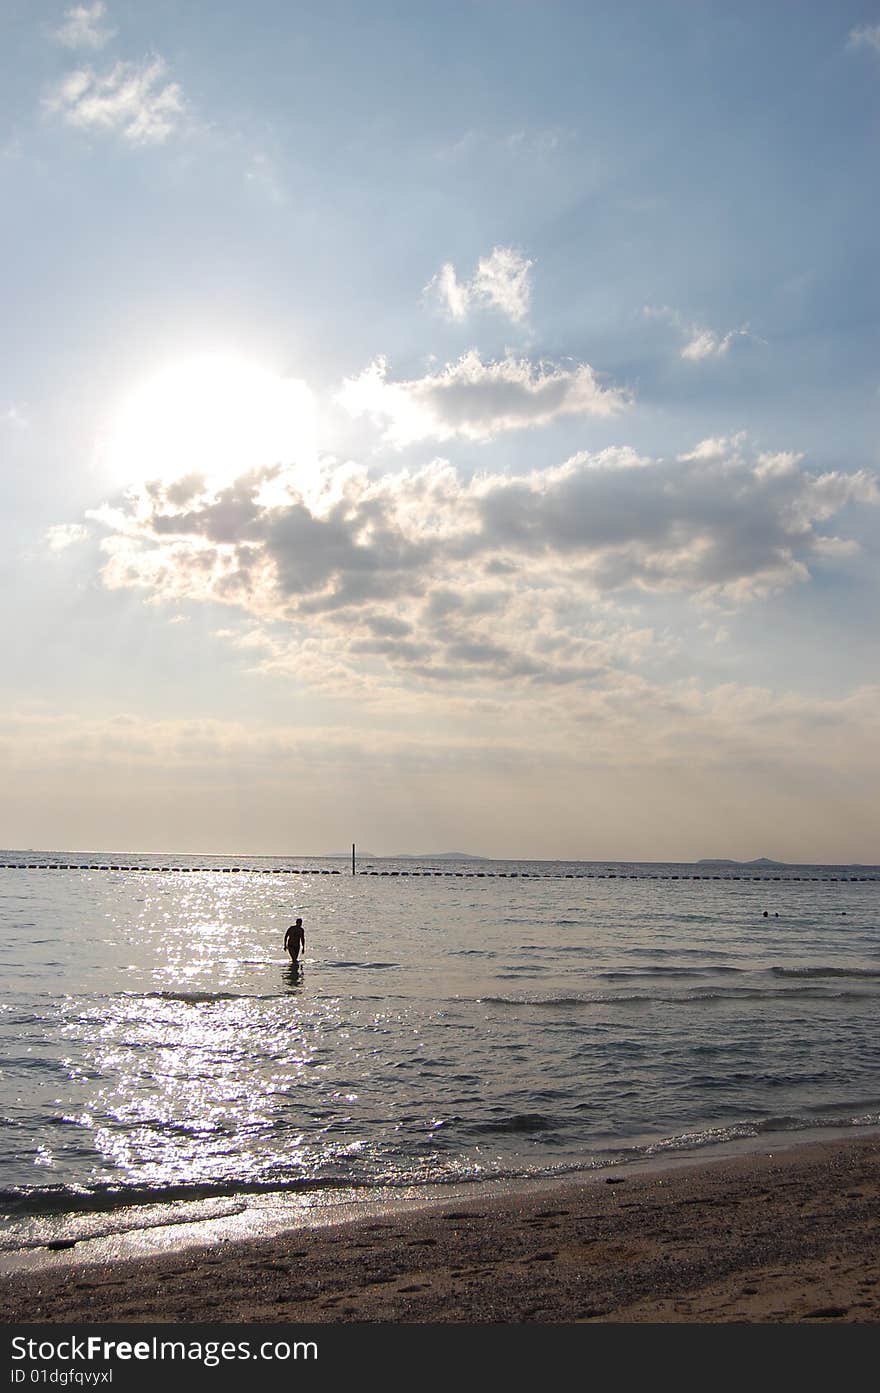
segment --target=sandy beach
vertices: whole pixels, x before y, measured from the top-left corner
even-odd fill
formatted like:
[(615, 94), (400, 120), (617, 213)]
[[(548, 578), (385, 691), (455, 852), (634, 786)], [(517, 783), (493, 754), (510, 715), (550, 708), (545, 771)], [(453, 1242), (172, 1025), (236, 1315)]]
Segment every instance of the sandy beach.
[(0, 1278), (0, 1317), (5, 1323), (224, 1322), (580, 1323), (873, 1322), (880, 1318), (880, 1137), (874, 1134), (849, 1142), (825, 1142), (689, 1164), (626, 1169), (483, 1196), (248, 1242), (226, 1242), (133, 1261), (66, 1265)]

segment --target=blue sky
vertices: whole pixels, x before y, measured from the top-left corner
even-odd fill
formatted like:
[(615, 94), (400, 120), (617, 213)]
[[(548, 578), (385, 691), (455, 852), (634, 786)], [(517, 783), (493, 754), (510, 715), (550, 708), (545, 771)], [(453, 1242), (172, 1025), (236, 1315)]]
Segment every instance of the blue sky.
[(0, 400), (6, 650), (1, 738), (12, 773), (0, 834), (6, 846), (318, 852), (359, 842), (388, 853), (454, 846), (507, 855), (876, 860), (878, 433), (877, 157), (880, 146), (880, 8), (875, 4), (357, 4), (13, 3), (7, 6), (0, 119), (4, 353)]

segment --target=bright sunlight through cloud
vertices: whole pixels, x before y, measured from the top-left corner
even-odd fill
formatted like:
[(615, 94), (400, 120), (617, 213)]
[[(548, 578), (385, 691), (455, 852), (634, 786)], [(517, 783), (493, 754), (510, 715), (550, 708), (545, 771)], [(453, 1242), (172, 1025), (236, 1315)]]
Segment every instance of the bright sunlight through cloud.
[(165, 483), (189, 474), (200, 474), (211, 484), (223, 486), (247, 471), (278, 465), (301, 467), (306, 474), (316, 466), (316, 434), (314, 400), (305, 382), (282, 378), (268, 369), (231, 354), (212, 353), (171, 364), (134, 388), (114, 413), (99, 449), (101, 464), (115, 484), (126, 487), (154, 479)]

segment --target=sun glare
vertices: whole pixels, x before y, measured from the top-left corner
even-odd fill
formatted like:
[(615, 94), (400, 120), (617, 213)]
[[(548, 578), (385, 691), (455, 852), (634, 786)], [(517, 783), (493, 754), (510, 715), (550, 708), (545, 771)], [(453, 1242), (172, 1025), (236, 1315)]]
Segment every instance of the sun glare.
[(214, 485), (223, 485), (253, 469), (277, 464), (313, 469), (316, 455), (314, 400), (303, 381), (283, 378), (251, 362), (228, 354), (209, 354), (170, 365), (136, 387), (122, 403), (112, 419), (100, 450), (102, 463), (115, 483), (126, 486), (152, 480), (168, 482), (192, 473), (203, 474)]

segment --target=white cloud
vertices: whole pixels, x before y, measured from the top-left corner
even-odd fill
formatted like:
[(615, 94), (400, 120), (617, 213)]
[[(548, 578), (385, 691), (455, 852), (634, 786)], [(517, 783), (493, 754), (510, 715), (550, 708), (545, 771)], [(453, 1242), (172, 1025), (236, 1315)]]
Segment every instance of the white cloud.
[[(442, 723), (401, 727), (392, 721), (358, 729), (348, 726), (242, 723), (202, 717), (175, 720), (145, 719), (142, 714), (91, 718), (64, 711), (3, 711), (0, 715), (0, 754), (9, 773), (55, 770), (105, 778), (115, 769), (126, 787), (133, 769), (153, 770), (163, 784), (169, 773), (190, 771), (207, 788), (225, 783), (233, 766), (247, 767), (250, 778), (281, 780), (289, 793), (289, 775), (315, 765), (342, 765), (357, 757), (376, 775), (443, 768), (460, 762), (472, 765), (477, 775), (539, 765), (554, 752), (565, 762), (621, 770), (652, 765), (668, 774), (687, 748), (690, 768), (732, 766), (748, 758), (760, 762), (771, 785), (779, 768), (791, 768), (798, 792), (805, 767), (834, 772), (837, 781), (856, 774), (875, 824), (878, 810), (870, 784), (878, 769), (880, 688), (868, 684), (841, 698), (810, 698), (732, 683), (703, 688), (685, 681), (663, 688), (637, 676), (617, 676), (604, 686), (575, 694), (566, 690), (564, 707), (552, 690), (539, 691), (528, 704), (473, 702), (458, 707), (447, 689), (439, 693), (443, 711), (468, 715), (471, 729), (459, 733)], [(533, 719), (537, 708), (546, 719)]]
[(627, 404), (626, 394), (618, 389), (601, 387), (591, 366), (581, 363), (570, 369), (510, 357), (485, 364), (474, 349), (436, 374), (401, 382), (388, 381), (386, 359), (378, 357), (359, 377), (346, 380), (337, 399), (353, 417), (364, 415), (385, 426), (385, 439), (400, 447), (422, 439), (447, 440), (457, 436), (477, 441), (486, 441), (505, 431), (546, 425), (565, 415), (609, 416)]
[(60, 552), (86, 539), (88, 532), (85, 526), (81, 524), (56, 524), (47, 529), (45, 536), (49, 550), (53, 552)]
[(681, 351), (681, 357), (690, 361), (700, 361), (708, 358), (725, 356), (737, 336), (745, 336), (746, 330), (731, 331), (722, 336), (703, 328), (692, 326), (691, 337)]
[(454, 266), (450, 263), (446, 263), (425, 288), (424, 293), (427, 297), (435, 296), (451, 319), (459, 321), (466, 319), (470, 307), (471, 297), (469, 285), (458, 281)]
[(107, 9), (102, 0), (97, 0), (90, 5), (75, 5), (65, 11), (64, 22), (59, 28), (53, 31), (52, 37), (59, 43), (71, 49), (81, 48), (102, 49), (116, 33), (115, 29), (104, 27), (101, 22), (106, 18)]
[(530, 271), (534, 263), (513, 248), (497, 246), (478, 262), (477, 270), (469, 281), (460, 281), (452, 263), (446, 263), (425, 288), (426, 297), (435, 298), (448, 316), (457, 321), (463, 321), (473, 309), (494, 309), (504, 314), (514, 323), (521, 323), (528, 314), (531, 294)]
[[(152, 720), (141, 711), (89, 718), (50, 704), (19, 711), (7, 704), (0, 716), (0, 748), (9, 810), (1, 830), (10, 846), (48, 825), (42, 844), (86, 849), (118, 844), (121, 807), (126, 808), (125, 843), (145, 851), (207, 852), (320, 854), (340, 844), (340, 789), (346, 828), (370, 827), (373, 850), (388, 853), (459, 843), (495, 856), (556, 857), (643, 855), (682, 860), (705, 853), (755, 856), (770, 851), (794, 862), (875, 860), (880, 821), (875, 791), (880, 773), (880, 688), (865, 686), (840, 699), (820, 700), (738, 685), (702, 689), (690, 682), (661, 687), (636, 677), (617, 674), (601, 688), (532, 691), (525, 702), (506, 690), (502, 700), (463, 699), (446, 691), (422, 694), (418, 708), (389, 699), (365, 726), (356, 716), (331, 726), (329, 713), (313, 724), (209, 719)], [(421, 793), (432, 790), (429, 811)]]
[(49, 112), (60, 116), (66, 124), (85, 130), (96, 130), (116, 134), (135, 146), (163, 143), (179, 123), (186, 108), (180, 84), (166, 81), (167, 66), (161, 58), (155, 57), (139, 63), (120, 61), (102, 75), (87, 67), (70, 72), (48, 93), (44, 103)]
[(249, 157), (245, 171), (245, 182), (261, 189), (273, 204), (282, 205), (288, 201), (286, 189), (278, 171), (276, 163), (265, 151), (254, 151)]
[(502, 145), (508, 150), (517, 154), (522, 153), (532, 156), (544, 157), (555, 152), (565, 143), (573, 139), (576, 133), (572, 130), (558, 125), (544, 128), (519, 128), (503, 138)]
[(668, 306), (645, 306), (642, 313), (648, 318), (667, 320), (683, 335), (686, 341), (680, 350), (680, 358), (690, 362), (700, 362), (724, 357), (738, 338), (754, 339), (747, 326), (721, 333), (694, 322), (685, 321), (678, 311)]
[(505, 132), (487, 129), (469, 128), (453, 140), (442, 143), (435, 152), (437, 158), (447, 162), (463, 160), (474, 156), (489, 162), (495, 171), (528, 163), (532, 169), (544, 167), (548, 159), (578, 136), (574, 128), (557, 125), (542, 127), (521, 127)]
[(635, 598), (652, 594), (736, 607), (808, 580), (817, 562), (845, 564), (853, 544), (824, 530), (829, 520), (847, 506), (880, 504), (877, 479), (865, 471), (812, 473), (796, 453), (753, 454), (741, 437), (716, 438), (675, 461), (653, 460), (622, 447), (575, 455), (559, 465), (516, 477), (497, 471), (463, 479), (447, 461), (376, 478), (350, 463), (307, 498), (292, 486), (266, 493), (267, 471), (255, 471), (222, 488), (153, 483), (131, 493), (124, 505), (92, 515), (105, 530), (103, 580), (110, 589), (137, 589), (156, 602), (208, 602), (239, 611), (249, 625), (245, 643), (257, 670), (288, 674), (337, 694), (385, 701), (388, 693), (443, 688), (449, 693), (478, 692), (482, 700), (538, 688), (593, 690), (621, 671), (632, 671), (667, 642), (625, 613)]
[(678, 459), (685, 462), (689, 461), (712, 460), (721, 458), (736, 451), (746, 440), (745, 432), (740, 432), (730, 437), (710, 437), (700, 441), (692, 451), (679, 455)]
[(28, 418), (23, 409), (14, 403), (12, 403), (3, 410), (2, 419), (3, 423), (18, 430), (23, 430), (27, 428), (29, 423)]
[[(535, 836), (534, 788), (544, 789), (553, 837), (583, 806), (584, 777), (602, 788), (600, 832), (615, 841), (632, 831), (633, 806), (662, 805), (701, 847), (713, 816), (731, 835), (731, 800), (741, 799), (743, 833), (755, 838), (755, 806), (771, 832), (816, 804), (815, 845), (827, 856), (828, 813), (818, 794), (832, 774), (838, 799), (847, 788), (854, 828), (875, 840), (879, 704), (876, 686), (828, 700), (669, 676), (687, 663), (690, 645), (651, 627), (651, 615), (718, 598), (729, 608), (809, 579), (814, 565), (847, 565), (847, 539), (829, 535), (830, 516), (880, 502), (873, 474), (811, 470), (795, 452), (754, 453), (744, 438), (717, 436), (676, 460), (651, 459), (621, 447), (578, 456), (518, 477), (499, 471), (465, 478), (445, 461), (381, 476), (347, 462), (307, 497), (291, 487), (265, 491), (267, 471), (255, 471), (222, 488), (191, 480), (145, 484), (101, 516), (104, 584), (166, 606), (170, 623), (204, 603), (230, 616), (214, 635), (252, 675), (295, 689), (298, 709), (315, 714), (305, 725), (55, 718), (44, 709), (0, 720), (0, 751), (15, 783), (17, 819), (32, 803), (56, 808), (72, 786), (103, 789), (113, 815), (136, 767), (162, 807), (202, 830), (222, 802), (227, 836), (229, 799), (212, 796), (226, 781), (253, 792), (246, 819), (258, 848), (279, 817), (274, 800), (295, 783), (310, 814), (302, 835), (315, 837), (314, 811), (331, 803), (327, 788), (363, 788), (363, 823), (398, 803), (401, 780), (448, 790), (454, 827), (464, 808), (508, 810), (528, 805)], [(712, 613), (700, 646), (725, 637)], [(85, 846), (105, 840), (77, 822)], [(738, 621), (723, 668), (736, 659)], [(57, 542), (73, 542), (76, 528), (60, 527)], [(692, 633), (705, 611), (690, 616)]]
[(854, 28), (849, 32), (848, 43), (850, 47), (865, 47), (872, 48), (875, 52), (880, 53), (880, 24), (871, 26), (867, 25)]

